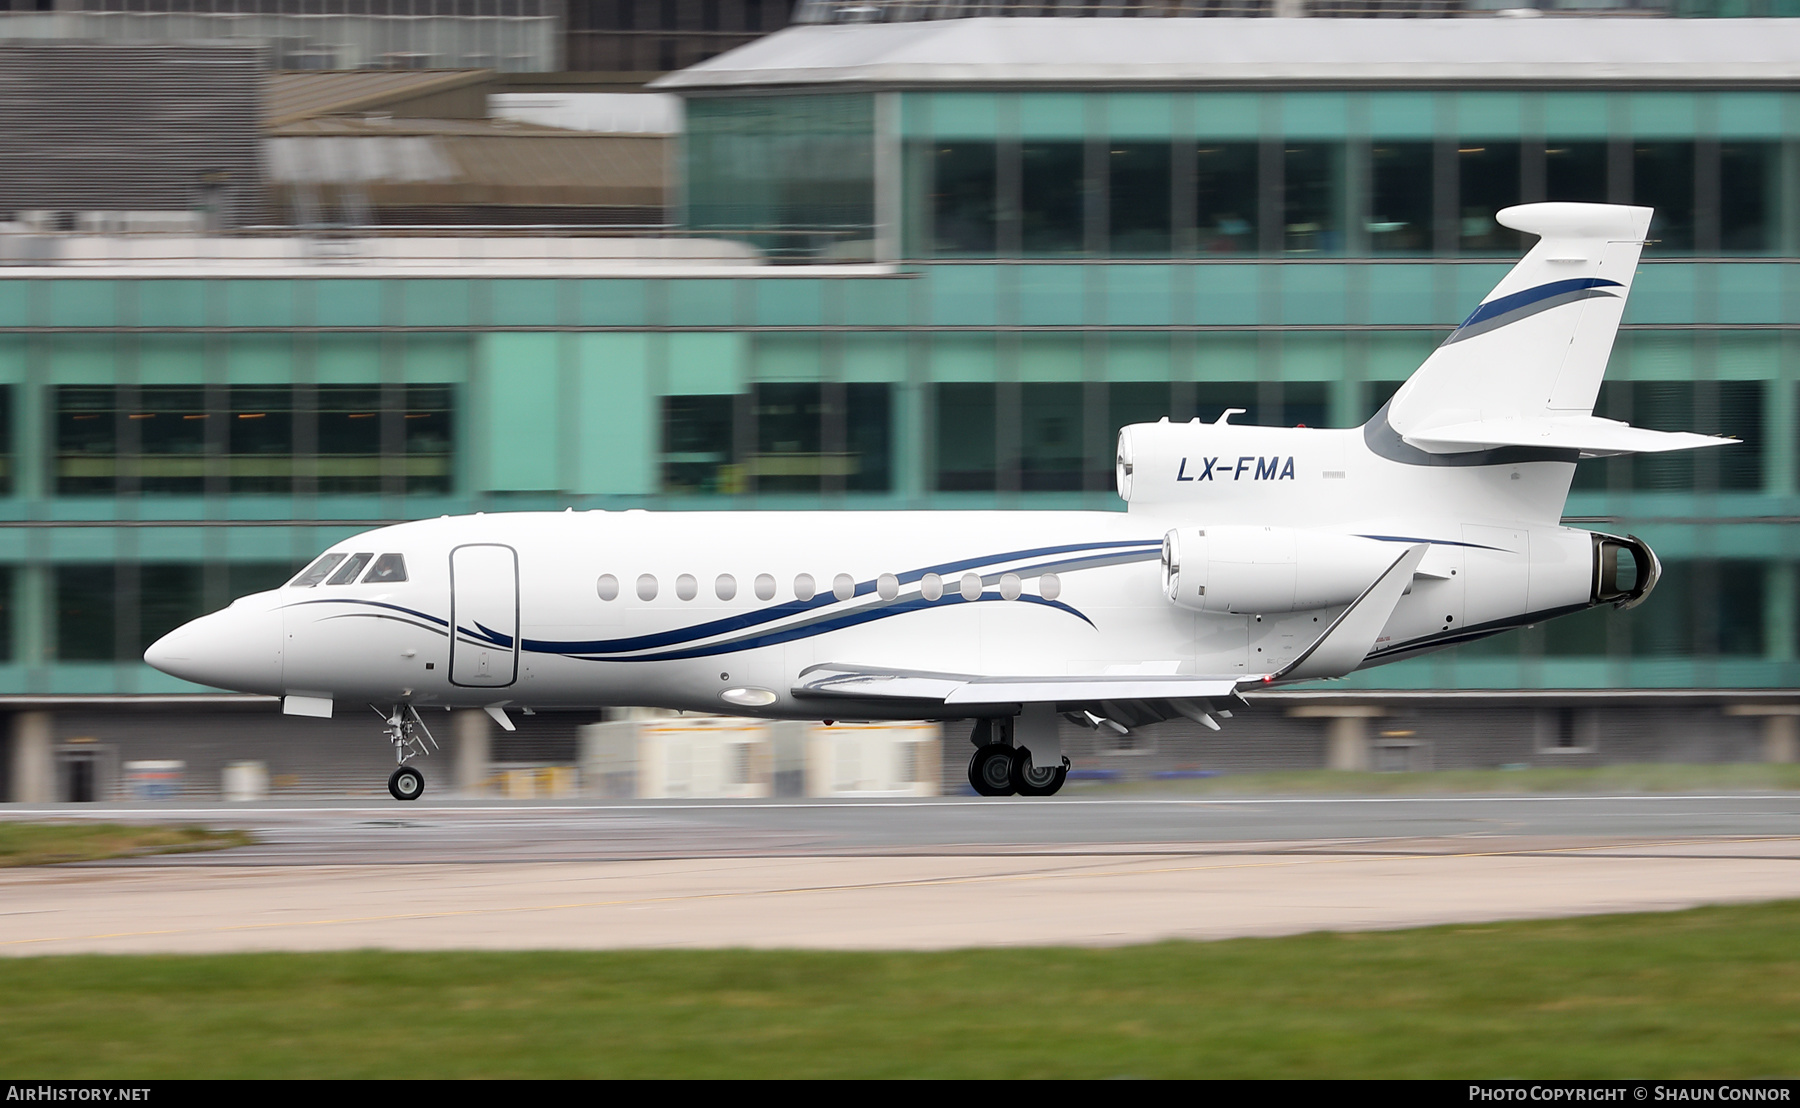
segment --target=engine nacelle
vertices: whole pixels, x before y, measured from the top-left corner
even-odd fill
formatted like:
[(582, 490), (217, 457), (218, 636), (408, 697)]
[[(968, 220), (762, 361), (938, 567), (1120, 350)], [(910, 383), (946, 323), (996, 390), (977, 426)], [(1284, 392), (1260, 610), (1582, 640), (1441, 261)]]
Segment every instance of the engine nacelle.
[(1166, 533), (1162, 553), (1162, 583), (1165, 596), (1178, 607), (1205, 612), (1243, 614), (1281, 613), (1347, 605), (1369, 588), (1398, 558), (1401, 550), (1393, 544), (1360, 537), (1279, 527), (1228, 526), (1179, 528)]

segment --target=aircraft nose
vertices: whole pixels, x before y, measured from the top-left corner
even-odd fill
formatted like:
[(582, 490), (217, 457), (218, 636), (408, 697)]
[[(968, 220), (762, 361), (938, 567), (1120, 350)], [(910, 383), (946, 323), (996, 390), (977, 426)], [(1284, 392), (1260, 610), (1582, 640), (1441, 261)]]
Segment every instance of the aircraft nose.
[(281, 642), (281, 620), (278, 612), (248, 611), (232, 608), (196, 619), (173, 630), (153, 643), (143, 655), (146, 663), (166, 674), (199, 684), (237, 691), (279, 695), (282, 691)]

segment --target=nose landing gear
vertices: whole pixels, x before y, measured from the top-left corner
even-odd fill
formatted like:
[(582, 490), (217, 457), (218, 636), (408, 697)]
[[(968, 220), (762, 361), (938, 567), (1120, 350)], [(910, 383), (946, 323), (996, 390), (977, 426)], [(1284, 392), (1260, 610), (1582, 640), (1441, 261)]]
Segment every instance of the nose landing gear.
[(412, 704), (393, 705), (387, 712), (371, 706), (379, 715), (383, 715), (387, 726), (387, 737), (394, 750), (396, 759), (401, 765), (390, 777), (388, 784), (389, 791), (396, 800), (409, 801), (418, 799), (424, 791), (425, 779), (418, 769), (404, 765), (408, 760), (416, 756), (428, 754), (439, 746)]
[(389, 777), (388, 787), (391, 794), (396, 800), (405, 801), (415, 800), (424, 792), (425, 782), (423, 776), (416, 768), (402, 766)]

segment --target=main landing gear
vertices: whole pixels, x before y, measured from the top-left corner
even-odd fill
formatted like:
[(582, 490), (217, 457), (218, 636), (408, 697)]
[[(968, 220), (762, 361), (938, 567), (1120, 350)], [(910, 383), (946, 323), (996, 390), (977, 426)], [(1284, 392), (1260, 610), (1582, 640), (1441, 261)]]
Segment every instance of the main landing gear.
[(1066, 757), (1060, 757), (1060, 765), (1036, 767), (1029, 749), (1012, 745), (1012, 719), (1004, 718), (1000, 720), (977, 720), (970, 740), (977, 746), (968, 766), (968, 778), (976, 793), (983, 796), (1005, 796), (1014, 794), (1031, 797), (1053, 796), (1065, 783), (1070, 764)]
[(421, 796), (425, 787), (424, 775), (417, 769), (404, 764), (413, 757), (428, 754), (439, 746), (413, 705), (393, 705), (386, 713), (372, 705), (377, 714), (384, 716), (388, 739), (401, 766), (389, 777), (388, 786), (391, 795), (398, 801), (413, 801)]

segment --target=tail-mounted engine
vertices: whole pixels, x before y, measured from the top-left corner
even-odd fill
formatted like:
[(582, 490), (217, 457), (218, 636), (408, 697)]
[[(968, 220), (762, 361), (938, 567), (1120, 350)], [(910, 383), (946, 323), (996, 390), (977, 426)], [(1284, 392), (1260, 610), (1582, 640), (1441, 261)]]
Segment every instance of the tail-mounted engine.
[(1347, 605), (1363, 594), (1393, 563), (1400, 553), (1393, 545), (1372, 539), (1278, 527), (1228, 526), (1180, 528), (1166, 533), (1162, 553), (1162, 587), (1167, 600), (1185, 609), (1217, 613), (1254, 614), (1291, 612)]
[(1634, 536), (1623, 538), (1595, 533), (1592, 537), (1594, 564), (1591, 604), (1611, 603), (1618, 609), (1628, 609), (1644, 602), (1662, 574), (1660, 561), (1646, 543)]

